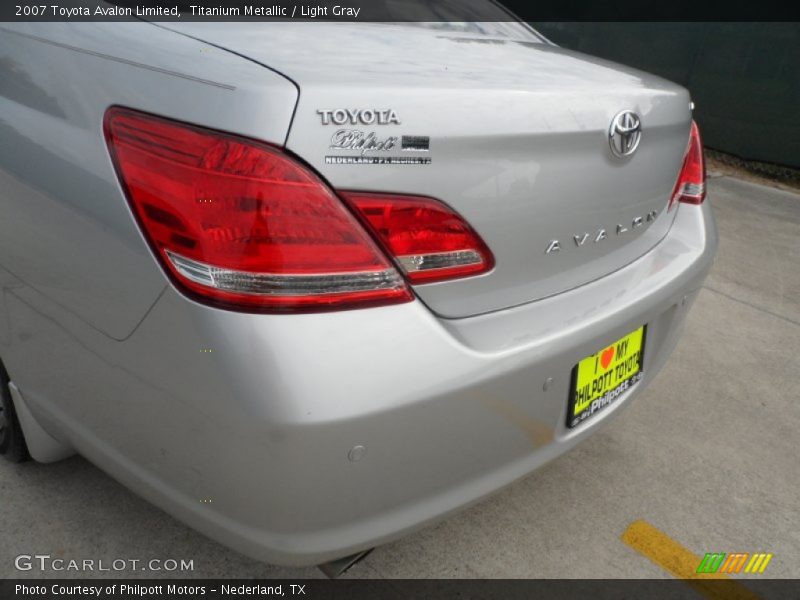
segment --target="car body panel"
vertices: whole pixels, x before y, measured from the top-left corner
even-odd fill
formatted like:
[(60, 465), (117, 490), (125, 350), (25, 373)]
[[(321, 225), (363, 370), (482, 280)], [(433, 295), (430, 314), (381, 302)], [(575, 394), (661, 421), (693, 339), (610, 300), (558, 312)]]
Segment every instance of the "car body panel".
[[(396, 78), (391, 93), (371, 88), (369, 102), (417, 101), (419, 123), (446, 131), (442, 171), (327, 170), (318, 160), (323, 138), (312, 91), (325, 89), (331, 102), (356, 102), (337, 86), (333, 72), (324, 83), (309, 84), (252, 60), (219, 47), (147, 23), (82, 24), (0, 25), (0, 68), (7, 77), (0, 88), (0, 180), (0, 355), (27, 412), (54, 457), (72, 448), (134, 491), (209, 536), (255, 558), (281, 564), (316, 564), (386, 542), (480, 499), (570, 449), (609, 422), (652, 380), (674, 348), (688, 309), (710, 267), (718, 240), (709, 203), (674, 207), (614, 255), (613, 248), (584, 263), (537, 262), (518, 296), (510, 284), (491, 295), (488, 276), (442, 285), (418, 286), (416, 300), (392, 306), (318, 314), (247, 314), (210, 307), (187, 298), (168, 281), (144, 242), (118, 185), (102, 137), (102, 115), (108, 106), (121, 105), (290, 147), (336, 186), (448, 196), (447, 178), (459, 199), (458, 210), (499, 250), (503, 228), (490, 220), (481, 185), (468, 168), (474, 155), (458, 147), (473, 141), (486, 156), (477, 173), (513, 173), (504, 199), (522, 204), (533, 184), (544, 185), (528, 148), (534, 137), (511, 135), (522, 109), (501, 110), (497, 87), (484, 94), (505, 134), (498, 138), (483, 118), (459, 126), (418, 87)], [(534, 64), (569, 66), (625, 90), (608, 97), (664, 99), (659, 111), (639, 104), (650, 132), (661, 132), (665, 163), (642, 146), (640, 157), (656, 173), (652, 193), (624, 199), (625, 209), (665, 204), (668, 184), (681, 160), (689, 120), (686, 90), (639, 75), (539, 45)], [(571, 430), (566, 425), (571, 370), (578, 361), (643, 325), (648, 325), (643, 379), (599, 415)], [(589, 150), (608, 107), (594, 113), (578, 76), (560, 100), (566, 106), (574, 91), (576, 110), (593, 116), (591, 136), (573, 132), (563, 139), (556, 173), (576, 178), (564, 160), (604, 161), (602, 138)], [(592, 212), (592, 170), (578, 170), (570, 218)], [(439, 85), (438, 98), (453, 102), (470, 87), (466, 65), (457, 86)], [(490, 163), (502, 145), (525, 157), (527, 167), (517, 169), (509, 158)], [(549, 89), (541, 107), (558, 111), (557, 85), (542, 78)], [(528, 132), (546, 133), (541, 115), (524, 117)], [(538, 278), (562, 268), (565, 276), (534, 291)], [(451, 48), (499, 48), (445, 40), (438, 42)], [(526, 235), (504, 215), (508, 237)], [(557, 204), (541, 204), (541, 217), (557, 214)], [(563, 111), (552, 127), (569, 129)], [(356, 71), (341, 71), (358, 86)], [(424, 69), (420, 77), (442, 80)], [(391, 88), (391, 74), (379, 74)]]
[[(480, 499), (573, 447), (615, 417), (656, 375), (677, 342), (685, 316), (708, 270), (717, 242), (708, 202), (700, 207), (681, 205), (669, 235), (649, 253), (609, 277), (541, 302), (469, 319), (441, 321), (420, 302), (327, 315), (247, 315), (213, 309), (188, 301), (169, 288), (134, 334), (124, 342), (114, 342), (62, 314), (57, 322), (41, 318), (43, 298), (7, 298), (13, 339), (21, 329), (32, 335), (14, 346), (9, 367), (30, 408), (51, 435), (69, 445), (141, 495), (206, 534), (255, 558), (281, 564), (315, 564), (383, 543)], [(643, 324), (648, 324), (645, 379), (590, 422), (570, 430), (565, 423), (571, 369), (580, 359)], [(41, 378), (38, 364), (43, 361), (64, 367), (58, 378)], [(348, 456), (356, 445), (367, 449), (360, 461)]]
[(282, 146), (297, 99), (297, 88), (283, 77), (232, 54), (145, 23), (46, 23), (0, 25), (0, 222), (0, 264), (31, 287), (55, 300), (110, 336), (120, 340), (130, 334), (166, 285), (166, 278), (154, 262), (128, 207), (109, 157), (103, 131), (103, 116), (109, 105), (120, 104), (236, 133), (244, 133)]

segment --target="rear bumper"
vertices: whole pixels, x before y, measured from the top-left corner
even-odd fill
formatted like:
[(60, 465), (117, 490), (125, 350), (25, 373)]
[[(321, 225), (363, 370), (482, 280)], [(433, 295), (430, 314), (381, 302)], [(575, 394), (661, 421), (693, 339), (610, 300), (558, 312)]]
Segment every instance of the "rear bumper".
[[(676, 343), (687, 311), (709, 269), (718, 240), (708, 201), (700, 207), (681, 205), (669, 235), (647, 255), (609, 276), (556, 297), (475, 318), (446, 321), (434, 317), (421, 302), (331, 314), (287, 315), (246, 315), (206, 308), (185, 299), (169, 287), (133, 336), (101, 357), (93, 354), (92, 385), (103, 392), (54, 405), (31, 395), (28, 404), (80, 452), (142, 495), (202, 532), (257, 559), (284, 564), (315, 564), (380, 544), (486, 496), (568, 450), (613, 418), (660, 370)], [(588, 423), (571, 430), (565, 428), (570, 371), (578, 360), (644, 324), (649, 327), (643, 381)]]

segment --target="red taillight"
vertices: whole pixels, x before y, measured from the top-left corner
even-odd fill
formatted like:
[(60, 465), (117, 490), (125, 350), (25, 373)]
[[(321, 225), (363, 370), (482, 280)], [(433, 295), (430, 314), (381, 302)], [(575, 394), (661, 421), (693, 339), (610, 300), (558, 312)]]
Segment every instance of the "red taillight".
[(478, 235), (459, 215), (437, 200), (423, 197), (360, 192), (340, 192), (362, 216), (385, 246), (390, 254), (397, 260), (412, 283), (429, 283), (476, 275), (492, 270), (494, 259), (488, 248)]
[(225, 307), (262, 312), (337, 309), (408, 301), (413, 298), (400, 274), (338, 197), (311, 171), (269, 145), (116, 107), (106, 111), (105, 131), (112, 158), (143, 232), (174, 281), (196, 299)]
[(692, 121), (689, 141), (683, 164), (669, 202), (668, 209), (678, 202), (693, 204), (701, 204), (705, 198), (706, 193), (705, 186), (706, 175), (703, 148), (699, 130), (696, 123)]

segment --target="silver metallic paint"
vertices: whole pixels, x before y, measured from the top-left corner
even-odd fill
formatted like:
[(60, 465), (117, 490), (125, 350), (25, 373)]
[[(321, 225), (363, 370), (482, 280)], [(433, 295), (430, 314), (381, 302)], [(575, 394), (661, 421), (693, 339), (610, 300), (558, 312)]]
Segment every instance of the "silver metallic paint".
[[(313, 564), (362, 550), (393, 538), (480, 499), (567, 450), (611, 420), (655, 376), (676, 343), (686, 313), (709, 268), (717, 242), (709, 203), (665, 212), (636, 240), (589, 261), (550, 266), (510, 258), (515, 237), (569, 225), (567, 233), (634, 207), (639, 215), (664, 200), (679, 165), (688, 130), (687, 93), (673, 85), (542, 46), (536, 55), (511, 47), (510, 62), (524, 60), (542, 86), (527, 90), (531, 76), (480, 68), (456, 58), (454, 80), (411, 61), (387, 73), (386, 54), (376, 53), (363, 69), (331, 69), (332, 55), (319, 54), (323, 28), (300, 44), (291, 62), (274, 37), (223, 27), (201, 31), (281, 71), (291, 66), (293, 82), (246, 59), (150, 24), (84, 24), (2, 25), (0, 72), (23, 88), (0, 87), (0, 354), (37, 425), (62, 448), (72, 448), (144, 497), (208, 535), (258, 559), (289, 564)], [(441, 313), (486, 313), (456, 320), (438, 317), (422, 302), (329, 314), (255, 315), (217, 310), (185, 298), (168, 283), (137, 231), (108, 160), (100, 128), (103, 111), (110, 104), (121, 104), (281, 144), (284, 140), (336, 185), (424, 193), (449, 199), (514, 266), (506, 276), (424, 288), (423, 299)], [(426, 169), (325, 166), (315, 160), (325, 133), (315, 108), (347, 104), (366, 89), (374, 106), (397, 106), (400, 120), (431, 136), (431, 153), (440, 158)], [(590, 423), (568, 431), (565, 424), (570, 369), (581, 358), (646, 322), (648, 329), (644, 382)], [(643, 198), (604, 204), (597, 190), (612, 190), (610, 159), (602, 132), (581, 132), (623, 98), (638, 108), (663, 150), (639, 150), (631, 163), (651, 174)], [(556, 201), (538, 200), (535, 218), (526, 212), (532, 197), (555, 193), (559, 179), (569, 183), (569, 215), (562, 215)], [(432, 46), (465, 52), (470, 60), (499, 46), (434, 40)], [(570, 286), (570, 291), (503, 310), (487, 310)], [(444, 107), (464, 115), (492, 109), (492, 119), (453, 120)], [(531, 150), (540, 139), (551, 141), (549, 153)], [(600, 82), (615, 88), (588, 97)], [(331, 25), (329, 46), (343, 34)], [(531, 281), (517, 279), (527, 263)], [(409, 49), (406, 35), (393, 47)], [(569, 266), (581, 276), (570, 281)]]
[(146, 111), (283, 144), (297, 96), (297, 88), (285, 78), (234, 55), (145, 23), (28, 23), (0, 25), (0, 211), (0, 263), (28, 285), (55, 300), (116, 340), (129, 335), (166, 284), (166, 278), (152, 263), (150, 253), (126, 204), (107, 151), (102, 129), (103, 112), (112, 104), (128, 105)]

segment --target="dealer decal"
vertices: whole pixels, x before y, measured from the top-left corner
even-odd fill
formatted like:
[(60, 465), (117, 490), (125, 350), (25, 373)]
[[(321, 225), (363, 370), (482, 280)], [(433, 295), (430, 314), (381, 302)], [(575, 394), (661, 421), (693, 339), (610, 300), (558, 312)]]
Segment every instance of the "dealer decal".
[[(373, 131), (346, 127), (335, 130), (331, 136), (327, 150), (340, 154), (332, 154), (325, 156), (325, 164), (356, 165), (424, 165), (431, 164), (430, 151), (430, 137), (423, 135), (387, 135), (383, 132), (394, 132), (393, 128)], [(333, 109), (320, 109), (316, 111), (323, 126), (331, 125), (380, 126), (396, 126), (402, 124), (395, 110), (390, 108), (335, 108)]]
[(620, 396), (641, 379), (645, 328), (641, 327), (594, 354), (582, 359), (575, 368), (573, 389), (568, 418), (568, 426), (573, 427), (594, 415), (611, 404)]

